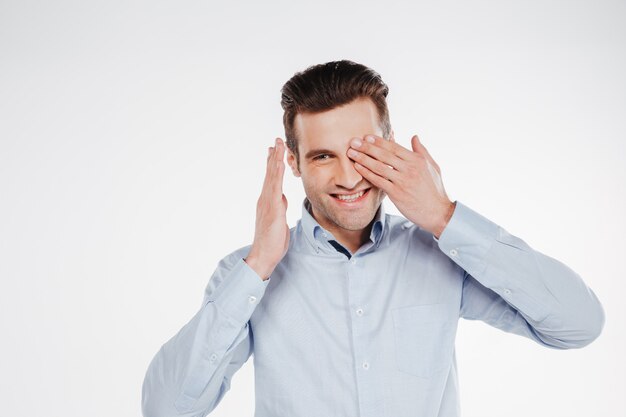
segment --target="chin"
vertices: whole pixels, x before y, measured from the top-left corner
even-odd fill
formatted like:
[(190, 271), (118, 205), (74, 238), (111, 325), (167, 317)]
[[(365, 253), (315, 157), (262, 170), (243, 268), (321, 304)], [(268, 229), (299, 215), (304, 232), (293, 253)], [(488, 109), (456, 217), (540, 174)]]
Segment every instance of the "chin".
[(338, 225), (344, 229), (352, 231), (360, 231), (366, 228), (369, 223), (368, 221), (367, 223), (355, 224), (344, 224)]
[(357, 231), (366, 228), (373, 219), (377, 210), (374, 208), (368, 213), (363, 213), (360, 215), (347, 215), (344, 213), (332, 210), (331, 209), (332, 217), (329, 218), (338, 226), (344, 229), (353, 231)]

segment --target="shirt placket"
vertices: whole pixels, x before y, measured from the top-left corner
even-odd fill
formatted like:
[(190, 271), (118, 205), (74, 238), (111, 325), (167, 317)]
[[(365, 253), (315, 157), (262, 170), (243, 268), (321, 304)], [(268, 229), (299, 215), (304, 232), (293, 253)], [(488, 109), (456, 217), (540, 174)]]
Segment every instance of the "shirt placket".
[(360, 417), (379, 417), (383, 415), (381, 401), (377, 400), (377, 370), (378, 363), (374, 360), (369, 337), (371, 324), (370, 313), (367, 306), (372, 304), (365, 299), (366, 292), (364, 286), (363, 273), (365, 266), (361, 251), (357, 251), (351, 259), (346, 261), (346, 272), (348, 283), (348, 300), (350, 312), (352, 334), (353, 360), (356, 379)]

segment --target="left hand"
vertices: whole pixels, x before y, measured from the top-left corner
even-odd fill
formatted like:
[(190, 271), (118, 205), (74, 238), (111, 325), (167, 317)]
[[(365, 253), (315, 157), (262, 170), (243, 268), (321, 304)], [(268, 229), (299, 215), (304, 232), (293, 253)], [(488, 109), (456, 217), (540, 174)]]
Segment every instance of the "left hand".
[[(387, 140), (376, 135), (368, 134), (363, 139), (360, 146), (355, 146), (355, 138), (350, 141), (351, 148), (347, 151), (350, 158), (355, 161), (355, 169), (372, 185), (381, 189), (386, 193), (398, 209), (407, 219), (431, 233), (438, 239), (447, 224), (456, 206), (448, 197), (443, 186), (439, 167), (419, 140), (418, 136), (414, 135), (411, 140), (412, 151), (405, 148), (392, 140)], [(373, 139), (373, 143), (368, 141), (368, 137)], [(350, 151), (358, 151), (353, 156)]]

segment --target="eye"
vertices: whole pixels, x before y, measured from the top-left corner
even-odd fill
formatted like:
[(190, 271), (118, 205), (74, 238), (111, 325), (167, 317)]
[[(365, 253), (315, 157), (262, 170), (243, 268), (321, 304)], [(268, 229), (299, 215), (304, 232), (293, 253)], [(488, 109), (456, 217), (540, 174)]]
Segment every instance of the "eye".
[(330, 157), (330, 155), (326, 154), (325, 154), (321, 154), (313, 158), (313, 160), (326, 160), (322, 158), (322, 157), (326, 156)]

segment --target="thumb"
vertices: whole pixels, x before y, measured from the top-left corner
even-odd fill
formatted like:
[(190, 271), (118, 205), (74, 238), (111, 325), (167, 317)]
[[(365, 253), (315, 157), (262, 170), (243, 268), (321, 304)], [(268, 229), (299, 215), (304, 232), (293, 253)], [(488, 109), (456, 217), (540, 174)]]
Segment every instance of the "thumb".
[(420, 153), (434, 166), (435, 170), (439, 173), (441, 172), (439, 167), (438, 165), (431, 156), (428, 151), (419, 140), (418, 136), (416, 135), (412, 136), (411, 144), (414, 151)]
[(417, 135), (414, 135), (411, 139), (411, 143), (412, 149), (414, 152), (421, 152), (419, 139)]

